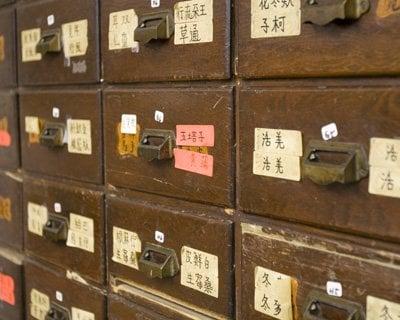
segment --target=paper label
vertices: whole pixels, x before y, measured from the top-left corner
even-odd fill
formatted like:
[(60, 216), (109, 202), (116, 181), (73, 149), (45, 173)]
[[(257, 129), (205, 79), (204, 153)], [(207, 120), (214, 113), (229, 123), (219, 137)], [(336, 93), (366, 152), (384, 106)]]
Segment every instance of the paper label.
[(112, 12), (109, 17), (109, 31), (108, 36), (109, 46), (109, 50), (119, 50), (123, 49), (134, 48), (139, 49), (139, 43), (134, 40), (134, 32), (138, 25), (138, 17), (133, 9), (121, 11), (116, 12)]
[(181, 259), (182, 263), (181, 268), (181, 285), (185, 286), (211, 296), (218, 298), (219, 288), (219, 280), (218, 257), (214, 255), (185, 246), (181, 250)]
[(400, 169), (400, 139), (392, 139), (376, 138), (372, 138), (370, 144), (370, 151), (369, 162), (370, 166), (382, 167), (389, 168), (395, 168)]
[(213, 0), (191, 0), (189, 1), (183, 1), (176, 3), (174, 7), (175, 25), (174, 41), (175, 45), (191, 44), (213, 42)]
[(59, 302), (63, 302), (63, 293), (59, 291), (56, 291), (56, 300), (61, 301)]
[(177, 138), (176, 144), (179, 146), (199, 146), (214, 147), (214, 125), (176, 125), (176, 140)]
[(267, 315), (275, 319), (286, 320), (293, 320), (292, 303), (292, 281), (291, 277), (257, 266), (255, 269), (255, 302), (254, 300), (255, 310)]
[(140, 141), (140, 126), (136, 124), (136, 134), (125, 134), (121, 133), (121, 123), (119, 123), (117, 127), (117, 140), (118, 138), (117, 144), (118, 154), (122, 156), (127, 156), (132, 155), (130, 156), (138, 157), (138, 148)]
[(91, 125), (91, 120), (87, 120), (67, 119), (68, 145), (68, 152), (72, 153), (90, 155), (92, 154)]
[(163, 123), (164, 121), (164, 113), (160, 111), (156, 110), (155, 113), (154, 117), (155, 121), (159, 123)]
[(389, 17), (390, 16), (394, 14), (400, 14), (400, 0), (380, 0), (378, 3), (377, 10), (376, 12), (378, 17), (383, 18)]
[(5, 221), (11, 222), (12, 218), (11, 207), (11, 199), (9, 198), (5, 198), (0, 196), (0, 219), (7, 220)]
[(70, 226), (68, 232), (67, 242), (67, 246), (81, 249), (89, 252), (94, 253), (94, 223), (93, 219), (72, 213), (70, 215)]
[(11, 136), (8, 132), (4, 130), (0, 130), (0, 147), (10, 147), (11, 145)]
[(73, 307), (72, 306), (71, 311), (72, 320), (95, 320), (95, 314), (92, 313), (78, 308)]
[(254, 150), (261, 150), (269, 153), (276, 154), (282, 154), (296, 156), (302, 157), (303, 153), (302, 138), (302, 134), (300, 131), (290, 130), (275, 129), (259, 128), (255, 128), (255, 141)]
[(121, 117), (121, 133), (126, 134), (136, 134), (137, 132), (136, 127), (137, 129), (137, 116), (133, 114), (123, 114)]
[(150, 0), (151, 2), (151, 7), (154, 8), (159, 7), (160, 5), (160, 0)]
[(38, 117), (26, 116), (25, 119), (25, 132), (31, 134), (39, 135), (40, 133), (39, 119)]
[(4, 61), (5, 59), (5, 39), (3, 35), (0, 35), (0, 63)]
[(175, 164), (175, 168), (182, 170), (191, 172), (210, 177), (214, 176), (213, 175), (213, 156), (196, 152), (175, 148), (174, 150)]
[(301, 34), (301, 0), (251, 0), (251, 38), (265, 38), (278, 37), (297, 36)]
[(35, 289), (32, 289), (30, 293), (30, 315), (35, 319), (41, 320), (45, 320), (46, 315), (50, 308), (50, 300), (48, 296)]
[(400, 304), (392, 302), (382, 299), (371, 296), (367, 296), (367, 311), (366, 320), (377, 320), (379, 319), (384, 320), (395, 320), (400, 319)]
[(328, 281), (326, 285), (326, 290), (329, 295), (332, 296), (338, 297), (342, 297), (343, 293), (343, 289), (341, 283), (333, 281)]
[(30, 202), (28, 202), (28, 228), (29, 232), (33, 233), (40, 236), (43, 236), (43, 227), (46, 223), (48, 219), (48, 212), (47, 207), (43, 206)]
[(22, 58), (22, 62), (26, 62), (39, 61), (43, 58), (41, 54), (36, 52), (36, 46), (39, 42), (41, 37), (41, 29), (39, 28), (34, 28), (36, 29), (31, 29), (22, 31), (21, 34), (21, 38)]
[(321, 132), (322, 138), (326, 141), (328, 141), (338, 136), (338, 132), (337, 125), (334, 123), (329, 123), (331, 124), (326, 125), (321, 128)]
[(113, 255), (112, 260), (117, 263), (139, 270), (138, 261), (138, 253), (140, 253), (142, 249), (141, 248), (142, 246), (141, 241), (137, 233), (131, 232), (131, 231), (116, 227), (113, 227)]
[(49, 15), (47, 18), (47, 22), (48, 26), (52, 26), (55, 22), (55, 16), (53, 15)]
[(75, 57), (79, 56), (83, 56), (86, 54), (88, 47), (88, 20), (85, 19), (64, 24), (62, 24), (62, 36), (64, 55), (67, 58)]
[(14, 280), (11, 276), (0, 273), (0, 300), (9, 304), (13, 306), (15, 305), (15, 285)]
[(369, 188), (369, 193), (377, 195), (385, 196), (390, 197), (400, 198), (400, 170), (396, 169), (376, 167), (370, 167)]

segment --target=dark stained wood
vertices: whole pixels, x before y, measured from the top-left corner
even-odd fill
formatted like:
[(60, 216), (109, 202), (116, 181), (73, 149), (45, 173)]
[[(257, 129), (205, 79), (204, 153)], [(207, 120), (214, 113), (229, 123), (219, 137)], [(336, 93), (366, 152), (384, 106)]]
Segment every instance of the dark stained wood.
[(169, 9), (173, 11), (174, 6), (179, 0), (167, 1), (160, 1), (160, 8), (151, 8), (150, 2), (137, 0), (105, 0), (101, 2), (102, 46), (102, 62), (105, 81), (113, 83), (120, 82), (157, 81), (196, 80), (209, 79), (230, 79), (230, 0), (222, 0), (214, 1), (214, 42), (185, 45), (174, 45), (174, 36), (165, 41), (155, 41), (145, 45), (140, 45), (139, 53), (133, 53), (130, 49), (110, 51), (108, 42), (109, 18), (110, 13), (130, 9), (134, 9), (137, 15)]
[(16, 15), (14, 6), (9, 7), (5, 7), (0, 9), (0, 36), (4, 36), (4, 59), (2, 62), (0, 59), (0, 87), (15, 87), (17, 83), (16, 53), (16, 37), (15, 26), (16, 22), (15, 17)]
[(336, 184), (328, 186), (319, 186), (304, 177), (301, 182), (295, 182), (253, 175), (252, 170), (254, 143), (254, 127), (302, 130), (304, 150), (310, 139), (321, 139), (321, 127), (332, 122), (338, 124), (339, 136), (334, 141), (361, 143), (368, 155), (371, 137), (395, 138), (398, 134), (400, 114), (400, 87), (396, 80), (379, 82), (345, 81), (329, 82), (319, 81), (303, 84), (299, 82), (284, 82), (276, 83), (269, 87), (266, 82), (242, 87), (240, 94), (239, 121), (239, 138), (240, 152), (239, 161), (240, 171), (238, 184), (239, 207), (247, 212), (300, 222), (386, 240), (400, 242), (400, 222), (398, 212), (398, 199), (372, 195), (368, 193), (368, 178), (358, 183), (346, 185)]

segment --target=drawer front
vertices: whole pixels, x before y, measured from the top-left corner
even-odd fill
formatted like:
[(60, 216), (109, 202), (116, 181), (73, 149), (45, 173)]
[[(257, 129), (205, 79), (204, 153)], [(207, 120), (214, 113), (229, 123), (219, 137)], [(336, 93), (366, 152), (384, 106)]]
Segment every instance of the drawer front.
[(10, 7), (0, 8), (0, 87), (12, 87), (16, 86), (17, 79), (16, 76), (16, 51), (15, 40), (16, 36), (15, 31), (15, 15), (16, 17), (14, 6)]
[(7, 91), (5, 92), (0, 92), (0, 167), (6, 169), (17, 169), (20, 164), (19, 141), (19, 130), (18, 111), (15, 92), (11, 91)]
[(99, 283), (103, 283), (105, 278), (104, 228), (103, 193), (70, 184), (28, 178), (24, 183), (24, 207), (26, 220), (25, 225), (25, 248), (34, 255), (59, 266), (77, 273), (84, 278), (88, 278)]
[[(396, 173), (399, 166), (397, 133), (399, 129), (400, 112), (397, 106), (400, 102), (400, 88), (394, 82), (392, 86), (386, 86), (383, 82), (372, 85), (364, 82), (359, 83), (341, 82), (322, 82), (310, 85), (285, 84), (291, 89), (280, 87), (263, 87), (243, 88), (240, 93), (239, 130), (240, 157), (239, 200), (241, 210), (262, 215), (270, 215), (291, 220), (398, 242), (400, 233), (398, 210), (400, 186)], [(337, 129), (324, 128), (324, 138), (337, 137), (325, 142), (321, 133), (324, 126), (335, 123)], [(384, 138), (389, 140), (379, 140), (378, 147), (371, 148), (374, 138)], [(384, 159), (380, 163), (373, 159), (377, 156)], [(294, 130), (294, 137), (285, 130)]]
[(65, 270), (59, 269), (55, 269), (47, 265), (43, 265), (29, 260), (25, 264), (25, 302), (27, 313), (27, 319), (31, 320), (38, 319), (42, 319), (53, 311), (53, 316), (48, 319), (61, 319), (55, 317), (58, 315), (65, 316), (65, 319), (106, 319), (106, 300), (100, 289), (70, 280), (65, 277)]
[(107, 201), (107, 208), (108, 258), (108, 264), (112, 291), (129, 296), (129, 292), (126, 288), (130, 286), (136, 287), (187, 307), (206, 314), (213, 315), (219, 319), (226, 319), (232, 317), (233, 299), (232, 222), (222, 217), (222, 209), (191, 204), (170, 199), (164, 199), (144, 194), (130, 195), (129, 200), (111, 197)]
[(342, 15), (341, 9), (334, 8), (341, 3), (333, 1), (325, 1), (312, 6), (307, 0), (277, 1), (237, 0), (238, 36), (238, 71), (240, 76), (247, 78), (278, 77), (363, 76), (400, 74), (400, 65), (398, 55), (400, 48), (400, 39), (397, 33), (400, 23), (399, 17), (400, 7), (396, 1), (376, 0), (359, 1), (360, 6), (369, 6), (369, 11), (355, 20), (338, 20), (331, 21), (332, 15)]
[(23, 250), (23, 233), (22, 228), (23, 224), (22, 207), (22, 179), (17, 173), (0, 172), (0, 241), (4, 244), (12, 247), (17, 250)]
[(19, 83), (23, 85), (89, 83), (95, 83), (99, 81), (99, 50), (97, 38), (99, 33), (98, 28), (98, 0), (44, 0), (20, 5), (17, 11), (18, 22), (17, 29), (18, 33), (19, 63)]
[[(338, 234), (326, 233), (310, 228), (295, 227), (266, 220), (251, 220), (242, 222), (240, 230), (241, 240), (240, 270), (239, 299), (238, 303), (241, 307), (241, 319), (312, 319), (312, 302), (317, 303), (316, 315), (325, 314), (315, 318), (349, 319), (352, 312), (357, 319), (364, 319), (367, 311), (367, 319), (379, 319), (373, 316), (377, 310), (380, 313), (386, 303), (395, 318), (398, 311), (390, 302), (398, 303), (400, 298), (399, 265), (399, 251), (393, 252), (385, 248), (378, 248), (375, 241), (365, 241), (358, 243), (361, 239), (350, 238)], [(391, 248), (399, 249), (393, 245)]]
[(0, 286), (1, 290), (0, 299), (0, 316), (2, 319), (19, 320), (24, 319), (24, 313), (23, 290), (24, 286), (23, 281), (23, 269), (21, 257), (17, 254), (6, 249), (0, 248), (0, 279), (1, 283)]
[(118, 0), (106, 0), (101, 2), (102, 10), (102, 55), (104, 78), (107, 82), (167, 81), (211, 79), (230, 79), (230, 0), (201, 0), (193, 2), (181, 1), (175, 1), (160, 2), (159, 6), (152, 8), (150, 2)]
[(232, 106), (232, 93), (230, 89), (173, 89), (151, 88), (132, 90), (110, 90), (105, 93), (105, 127), (106, 179), (109, 184), (136, 190), (220, 205), (231, 206), (233, 202), (233, 123)]
[(85, 91), (77, 90), (67, 90), (65, 91), (26, 91), (20, 95), (20, 126), (21, 134), (22, 166), (24, 170), (55, 176), (95, 183), (102, 184), (102, 145), (101, 96), (98, 90)]

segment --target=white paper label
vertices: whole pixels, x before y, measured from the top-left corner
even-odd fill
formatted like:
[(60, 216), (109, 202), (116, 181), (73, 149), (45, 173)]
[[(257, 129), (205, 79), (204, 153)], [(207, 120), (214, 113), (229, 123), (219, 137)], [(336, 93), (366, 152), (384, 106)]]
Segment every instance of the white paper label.
[(60, 109), (56, 107), (53, 107), (52, 110), (52, 116), (55, 118), (59, 118), (60, 116)]
[(177, 45), (191, 44), (213, 42), (213, 0), (191, 0), (189, 1), (184, 1), (176, 3), (174, 7), (175, 23), (174, 43)]
[(160, 0), (151, 0), (151, 6), (152, 8), (156, 8), (160, 6)]
[(61, 302), (63, 301), (63, 295), (60, 291), (56, 291), (56, 300), (57, 300)]
[(292, 280), (289, 276), (279, 273), (257, 266), (255, 269), (255, 299), (254, 303), (256, 312), (258, 311), (275, 319), (286, 320), (293, 320), (292, 309)]
[(36, 29), (31, 29), (22, 31), (21, 34), (21, 38), (22, 58), (22, 62), (26, 62), (39, 61), (43, 58), (41, 54), (36, 52), (36, 46), (39, 42), (41, 37), (41, 29), (39, 28), (34, 28)]
[(25, 132), (31, 134), (40, 134), (40, 130), (39, 121), (38, 117), (26, 116), (25, 119)]
[(321, 129), (321, 133), (322, 137), (325, 141), (328, 141), (338, 136), (338, 131), (337, 126), (335, 123), (331, 123), (327, 125), (322, 127)]
[(61, 213), (62, 211), (62, 207), (60, 203), (56, 202), (55, 204), (54, 202), (54, 211), (57, 213)]
[(400, 170), (389, 168), (374, 167), (370, 167), (369, 182), (369, 193), (377, 195), (385, 196), (390, 197), (400, 198)]
[(49, 15), (47, 18), (47, 22), (48, 26), (52, 26), (55, 22), (55, 16), (53, 15)]
[(72, 307), (71, 310), (72, 320), (95, 320), (95, 315), (92, 313), (78, 308)]
[(392, 302), (382, 299), (371, 296), (367, 296), (367, 320), (396, 320), (400, 319), (400, 304)]
[(139, 43), (134, 40), (134, 32), (138, 25), (138, 17), (133, 9), (121, 11), (116, 12), (112, 12), (109, 17), (109, 31), (108, 36), (109, 46), (109, 50), (118, 50), (132, 48), (139, 49)]
[(219, 280), (218, 257), (214, 255), (188, 247), (184, 246), (181, 251), (181, 259), (182, 263), (181, 268), (181, 285), (191, 288), (213, 297), (218, 298), (219, 288)]
[(81, 249), (89, 252), (94, 253), (94, 220), (77, 214), (71, 213), (70, 216), (70, 227), (68, 231), (67, 246)]
[(68, 23), (62, 25), (62, 34), (64, 54), (65, 57), (68, 58), (80, 56), (84, 56), (86, 54), (88, 47), (88, 20), (84, 19), (86, 20), (81, 20)]
[(328, 281), (326, 285), (326, 290), (328, 294), (329, 295), (337, 297), (342, 297), (343, 293), (343, 291), (341, 283), (332, 281)]
[(43, 236), (43, 227), (46, 223), (48, 219), (48, 211), (46, 206), (42, 206), (31, 202), (28, 202), (28, 228), (29, 232), (33, 233), (40, 236)]
[(164, 233), (160, 232), (161, 231), (156, 231), (155, 234), (155, 240), (160, 243), (164, 243), (165, 239)]
[(67, 122), (68, 144), (68, 152), (73, 153), (89, 155), (93, 154), (92, 153), (91, 126), (90, 120), (86, 120), (68, 119)]
[(278, 37), (297, 36), (301, 34), (301, 0), (251, 0), (251, 38), (267, 38)]
[(35, 289), (32, 289), (30, 293), (30, 315), (35, 319), (41, 320), (45, 320), (45, 317), (50, 308), (50, 300), (48, 296)]
[(137, 116), (133, 114), (123, 114), (121, 117), (121, 133), (124, 134), (136, 134), (137, 132)]
[(138, 262), (138, 253), (140, 253), (142, 245), (139, 237), (136, 233), (117, 227), (113, 227), (113, 255), (112, 259), (113, 261), (138, 270), (139, 269)]
[(155, 111), (155, 115), (154, 117), (155, 121), (159, 123), (163, 123), (164, 121), (164, 113), (160, 111), (156, 110), (158, 111)]
[(369, 162), (370, 166), (379, 167), (400, 169), (400, 139), (392, 139), (376, 138), (372, 138), (370, 142), (370, 151)]
[(302, 138), (302, 134), (300, 131), (290, 130), (275, 129), (263, 128), (255, 128), (255, 141), (254, 150), (260, 150), (273, 154), (282, 154), (301, 157), (303, 154)]

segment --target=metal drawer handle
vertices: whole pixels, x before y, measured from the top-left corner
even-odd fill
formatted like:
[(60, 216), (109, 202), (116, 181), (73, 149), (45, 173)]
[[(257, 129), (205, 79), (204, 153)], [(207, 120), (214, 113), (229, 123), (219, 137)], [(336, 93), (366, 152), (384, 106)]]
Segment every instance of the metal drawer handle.
[(70, 318), (69, 311), (57, 305), (52, 303), (50, 308), (45, 317), (45, 320), (69, 320)]
[(318, 291), (312, 291), (307, 297), (305, 305), (305, 309), (303, 313), (303, 319), (306, 320), (365, 320), (365, 315), (362, 306), (356, 303), (346, 300), (328, 295), (322, 292)]
[(169, 11), (164, 11), (146, 14), (139, 17), (138, 27), (135, 29), (134, 36), (134, 40), (141, 43), (146, 44), (153, 40), (165, 40), (171, 38), (174, 33), (174, 19), (172, 11), (168, 10)]
[(59, 29), (53, 29), (55, 30), (51, 30), (43, 32), (39, 41), (37, 45), (36, 46), (36, 52), (39, 53), (43, 54), (43, 55), (47, 53), (56, 53), (61, 52), (62, 48), (61, 39), (61, 33)]
[(49, 214), (49, 215), (48, 219), (46, 223), (43, 227), (43, 234), (44, 238), (50, 241), (55, 242), (65, 242), (67, 239), (69, 226), (69, 222), (68, 219), (62, 216), (54, 214)]
[(139, 270), (144, 273), (150, 278), (159, 278), (161, 279), (174, 277), (179, 271), (179, 262), (176, 254), (173, 249), (165, 248), (161, 246), (147, 243), (139, 261)]
[(370, 5), (370, 0), (305, 0), (302, 10), (302, 17), (303, 23), (307, 22), (322, 26), (326, 25), (336, 19), (347, 20), (356, 20), (369, 11)]
[(140, 157), (144, 158), (149, 161), (157, 160), (172, 159), (173, 157), (173, 150), (176, 146), (176, 142), (175, 133), (169, 130), (149, 129), (145, 129), (143, 133), (138, 149), (138, 153)]
[(362, 144), (335, 142), (328, 142), (316, 140), (311, 140), (308, 145), (303, 163), (303, 176), (308, 178), (318, 185), (327, 185), (335, 183), (349, 184), (359, 181), (368, 176), (369, 167), (367, 157)]
[(60, 147), (64, 145), (64, 143), (65, 125), (60, 123), (54, 123), (46, 122), (42, 131), (41, 130), (40, 139), (40, 144), (41, 144), (50, 148)]

